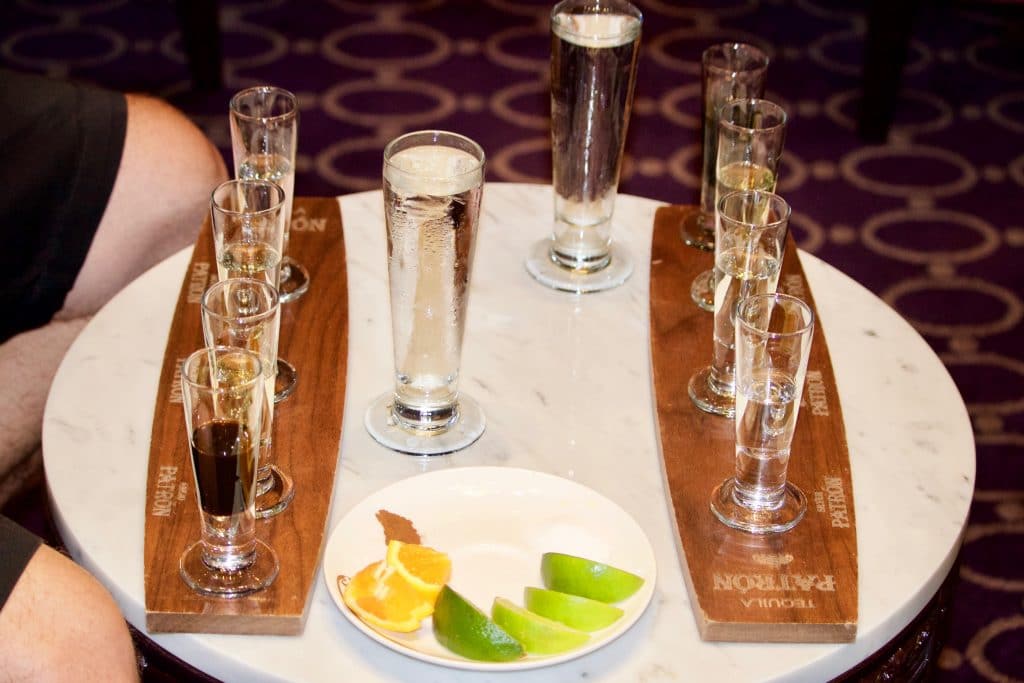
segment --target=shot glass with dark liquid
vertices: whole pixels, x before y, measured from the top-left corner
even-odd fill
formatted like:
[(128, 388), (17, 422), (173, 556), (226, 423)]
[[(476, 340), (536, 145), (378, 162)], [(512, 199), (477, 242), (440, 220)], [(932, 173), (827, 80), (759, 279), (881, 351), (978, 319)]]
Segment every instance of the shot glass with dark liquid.
[(278, 558), (269, 546), (255, 538), (256, 477), (259, 458), (261, 428), (266, 397), (262, 363), (258, 355), (244, 349), (220, 346), (196, 351), (183, 362), (181, 372), (183, 404), (201, 523), (201, 538), (183, 553), (179, 562), (180, 576), (196, 592), (225, 597), (241, 596), (264, 588), (274, 582), (279, 570)]

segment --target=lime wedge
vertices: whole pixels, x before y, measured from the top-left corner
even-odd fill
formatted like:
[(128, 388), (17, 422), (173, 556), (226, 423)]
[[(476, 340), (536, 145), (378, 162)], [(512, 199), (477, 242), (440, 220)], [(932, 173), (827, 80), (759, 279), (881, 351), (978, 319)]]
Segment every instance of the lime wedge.
[(494, 601), (492, 608), (492, 617), (495, 622), (520, 642), (528, 653), (544, 655), (561, 653), (578, 647), (586, 642), (590, 636), (586, 633), (568, 627), (563, 624), (531, 612), (504, 598), (498, 597)]
[(560, 553), (550, 552), (542, 556), (541, 570), (545, 588), (608, 603), (621, 601), (634, 594), (644, 583), (644, 579), (636, 575), (618, 568), (588, 559)]
[(606, 603), (584, 597), (556, 591), (533, 587), (527, 587), (524, 592), (524, 603), (527, 610), (534, 613), (562, 623), (572, 628), (588, 632), (592, 632), (608, 627), (620, 618), (624, 613), (622, 609)]
[(509, 661), (521, 658), (524, 654), (523, 646), (470, 602), (446, 585), (440, 591), (433, 614), (433, 632), (439, 643), (454, 653), (473, 660), (498, 662)]

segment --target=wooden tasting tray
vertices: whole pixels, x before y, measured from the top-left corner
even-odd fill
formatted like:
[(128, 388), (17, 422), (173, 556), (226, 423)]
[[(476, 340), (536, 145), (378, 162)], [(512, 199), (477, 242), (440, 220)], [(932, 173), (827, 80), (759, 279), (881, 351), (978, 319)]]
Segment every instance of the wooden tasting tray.
[(163, 361), (150, 445), (145, 522), (144, 575), (147, 628), (150, 632), (194, 632), (291, 635), (300, 633), (305, 622), (325, 540), (342, 427), (348, 342), (348, 307), (345, 255), (339, 206), (335, 198), (295, 198), (288, 254), (307, 268), (312, 281), (303, 297), (283, 305), (279, 354), (298, 370), (298, 382), (293, 394), (275, 407), (273, 442), (275, 462), (294, 479), (296, 494), (288, 509), (268, 521), (257, 520), (257, 535), (275, 549), (280, 562), (280, 573), (270, 588), (250, 596), (233, 599), (208, 598), (191, 591), (179, 576), (178, 561), (183, 551), (200, 537), (199, 513), (195, 495), (179, 385), (179, 362), (203, 344), (199, 301), (203, 290), (217, 277), (209, 219), (202, 228), (180, 291)]
[[(806, 385), (793, 443), (788, 476), (808, 497), (808, 513), (793, 530), (782, 534), (759, 536), (728, 528), (714, 517), (708, 504), (712, 489), (734, 472), (734, 421), (699, 411), (689, 399), (687, 387), (690, 376), (711, 361), (713, 315), (698, 308), (690, 299), (690, 286), (696, 274), (712, 266), (712, 256), (684, 245), (678, 230), (683, 218), (697, 207), (668, 206), (657, 209), (652, 242), (650, 294), (652, 364), (662, 458), (677, 530), (679, 555), (701, 637), (710, 641), (848, 642), (856, 636), (858, 601), (857, 546), (848, 448), (832, 364), (820, 323), (815, 326)], [(798, 296), (815, 306), (792, 238), (788, 240), (778, 290)]]

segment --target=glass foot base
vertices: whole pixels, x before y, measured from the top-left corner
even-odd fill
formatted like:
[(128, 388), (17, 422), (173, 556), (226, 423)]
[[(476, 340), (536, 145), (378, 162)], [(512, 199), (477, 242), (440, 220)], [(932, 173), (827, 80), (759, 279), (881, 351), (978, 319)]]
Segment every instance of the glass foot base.
[(686, 245), (705, 251), (713, 251), (715, 242), (715, 237), (713, 219), (699, 211), (694, 211), (686, 216), (680, 226), (680, 237)]
[(735, 400), (733, 395), (726, 395), (713, 390), (711, 382), (711, 367), (707, 366), (693, 375), (688, 383), (688, 394), (696, 407), (706, 412), (731, 418), (735, 416)]
[(202, 559), (203, 545), (201, 541), (194, 544), (184, 552), (179, 561), (179, 572), (181, 577), (188, 586), (197, 592), (222, 597), (237, 597), (258, 591), (270, 585), (278, 575), (279, 565), (276, 553), (267, 545), (257, 539), (255, 557), (252, 564), (245, 568), (235, 571), (223, 571), (212, 569)]
[(286, 255), (281, 262), (281, 275), (278, 288), (281, 304), (296, 300), (308, 290), (310, 279), (308, 271), (300, 264)]
[(690, 292), (691, 298), (698, 307), (709, 312), (714, 312), (714, 271), (709, 269), (698, 274), (692, 283)]
[(395, 394), (388, 392), (375, 400), (366, 411), (364, 419), (365, 427), (375, 440), (386, 447), (396, 451), (416, 455), (438, 455), (453, 452), (467, 447), (480, 437), (486, 427), (486, 419), (478, 404), (473, 399), (460, 392), (458, 402), (458, 416), (453, 424), (447, 428), (428, 431), (407, 429), (399, 425), (393, 415), (392, 408)]
[(601, 291), (617, 287), (625, 282), (633, 272), (633, 261), (625, 250), (614, 243), (610, 250), (610, 260), (603, 269), (589, 271), (564, 267), (552, 258), (550, 248), (551, 242), (548, 238), (532, 245), (525, 264), (527, 271), (539, 282), (554, 289), (578, 293), (585, 293)]
[(278, 403), (289, 397), (293, 392), (297, 383), (297, 371), (288, 361), (278, 358), (277, 361), (277, 372), (275, 380), (274, 395), (274, 402)]
[(294, 497), (295, 491), (292, 479), (275, 465), (270, 465), (270, 481), (265, 490), (259, 491), (256, 500), (256, 518), (266, 519), (274, 516), (286, 509)]
[(791, 529), (804, 517), (807, 505), (806, 498), (802, 491), (787, 481), (782, 505), (774, 509), (753, 509), (745, 507), (735, 500), (734, 495), (735, 479), (729, 478), (713, 490), (711, 498), (711, 509), (715, 516), (729, 527), (756, 534), (782, 533)]

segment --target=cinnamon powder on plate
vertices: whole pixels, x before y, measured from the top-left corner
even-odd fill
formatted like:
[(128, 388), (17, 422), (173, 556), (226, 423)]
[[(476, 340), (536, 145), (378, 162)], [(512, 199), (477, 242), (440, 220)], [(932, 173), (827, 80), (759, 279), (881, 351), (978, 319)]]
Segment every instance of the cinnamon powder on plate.
[(386, 546), (392, 540), (397, 540), (404, 543), (417, 544), (421, 544), (421, 537), (410, 520), (400, 515), (396, 514), (382, 508), (375, 514), (382, 527), (384, 532), (384, 541)]

